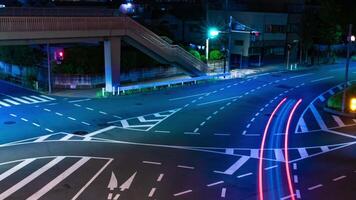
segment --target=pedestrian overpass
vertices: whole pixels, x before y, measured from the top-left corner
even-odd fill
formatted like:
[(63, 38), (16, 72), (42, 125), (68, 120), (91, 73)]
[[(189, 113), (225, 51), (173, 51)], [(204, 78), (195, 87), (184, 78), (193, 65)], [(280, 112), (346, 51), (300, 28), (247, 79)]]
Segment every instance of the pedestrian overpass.
[(124, 41), (132, 45), (163, 64), (168, 64), (180, 67), (191, 76), (203, 76), (207, 71), (207, 65), (193, 56), (178, 45), (172, 45), (137, 22), (130, 18), (122, 16), (116, 17), (112, 16), (104, 17), (70, 17), (58, 16), (54, 17), (48, 16), (0, 16), (0, 45), (15, 45), (38, 44), (75, 43), (76, 42), (97, 42), (101, 41), (104, 43), (105, 67), (106, 90), (111, 92), (112, 88), (120, 85), (121, 42)]

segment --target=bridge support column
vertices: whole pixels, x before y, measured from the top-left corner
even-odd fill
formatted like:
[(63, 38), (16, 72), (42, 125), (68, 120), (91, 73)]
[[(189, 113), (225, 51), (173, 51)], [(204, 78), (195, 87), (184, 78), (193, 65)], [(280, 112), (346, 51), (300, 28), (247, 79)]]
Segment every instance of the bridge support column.
[(119, 37), (114, 37), (113, 38), (109, 38), (109, 39), (104, 41), (104, 50), (105, 70), (105, 87), (107, 92), (112, 92), (114, 86), (115, 87), (116, 87), (120, 85), (120, 76), (121, 56), (121, 38)]

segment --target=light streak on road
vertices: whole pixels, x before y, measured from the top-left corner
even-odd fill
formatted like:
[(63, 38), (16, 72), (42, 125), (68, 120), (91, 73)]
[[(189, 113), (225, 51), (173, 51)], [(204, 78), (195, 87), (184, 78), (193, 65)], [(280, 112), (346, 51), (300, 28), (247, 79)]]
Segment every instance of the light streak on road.
[(289, 132), (291, 121), (293, 117), (296, 110), (301, 103), (302, 101), (302, 99), (300, 99), (295, 105), (290, 113), (287, 123), (285, 135), (284, 152), (286, 172), (288, 184), (288, 187), (291, 199), (294, 200), (295, 200), (295, 195), (293, 187), (291, 175), (289, 166), (289, 162), (288, 147)]
[(263, 192), (263, 160), (265, 144), (268, 131), (274, 116), (281, 106), (286, 102), (287, 98), (284, 98), (277, 106), (272, 113), (266, 125), (263, 136), (260, 149), (259, 163), (258, 176), (258, 184), (259, 196), (259, 200), (263, 200), (264, 199)]

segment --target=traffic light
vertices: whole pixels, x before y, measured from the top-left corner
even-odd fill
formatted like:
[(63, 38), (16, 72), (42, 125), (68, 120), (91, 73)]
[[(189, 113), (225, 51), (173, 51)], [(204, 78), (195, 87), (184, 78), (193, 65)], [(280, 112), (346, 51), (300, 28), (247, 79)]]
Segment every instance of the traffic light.
[(61, 64), (61, 63), (64, 59), (64, 50), (62, 49), (57, 49), (54, 54), (54, 60), (58, 63), (56, 64)]

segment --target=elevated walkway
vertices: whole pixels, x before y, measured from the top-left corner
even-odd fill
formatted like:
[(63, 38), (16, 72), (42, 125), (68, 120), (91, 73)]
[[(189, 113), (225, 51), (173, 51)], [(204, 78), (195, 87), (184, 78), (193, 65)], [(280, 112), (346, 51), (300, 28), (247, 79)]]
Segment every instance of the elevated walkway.
[[(59, 43), (86, 42), (95, 41), (104, 41), (104, 44), (109, 45), (106, 49), (105, 54), (109, 53), (110, 57), (106, 55), (106, 67), (112, 64), (107, 62), (120, 53), (121, 45), (121, 39), (126, 41), (153, 57), (169, 64), (178, 66), (185, 70), (191, 76), (201, 76), (206, 74), (208, 66), (196, 58), (179, 46), (170, 44), (165, 40), (129, 17), (117, 17), (113, 16), (107, 17), (98, 16), (82, 17), (69, 17), (57, 16), (51, 17), (39, 16), (0, 16), (0, 45), (48, 44)], [(120, 65), (119, 61), (116, 59), (116, 64)], [(118, 45), (112, 43), (119, 41)], [(110, 43), (105, 43), (105, 41), (109, 41)], [(115, 46), (113, 49), (111, 46)]]

